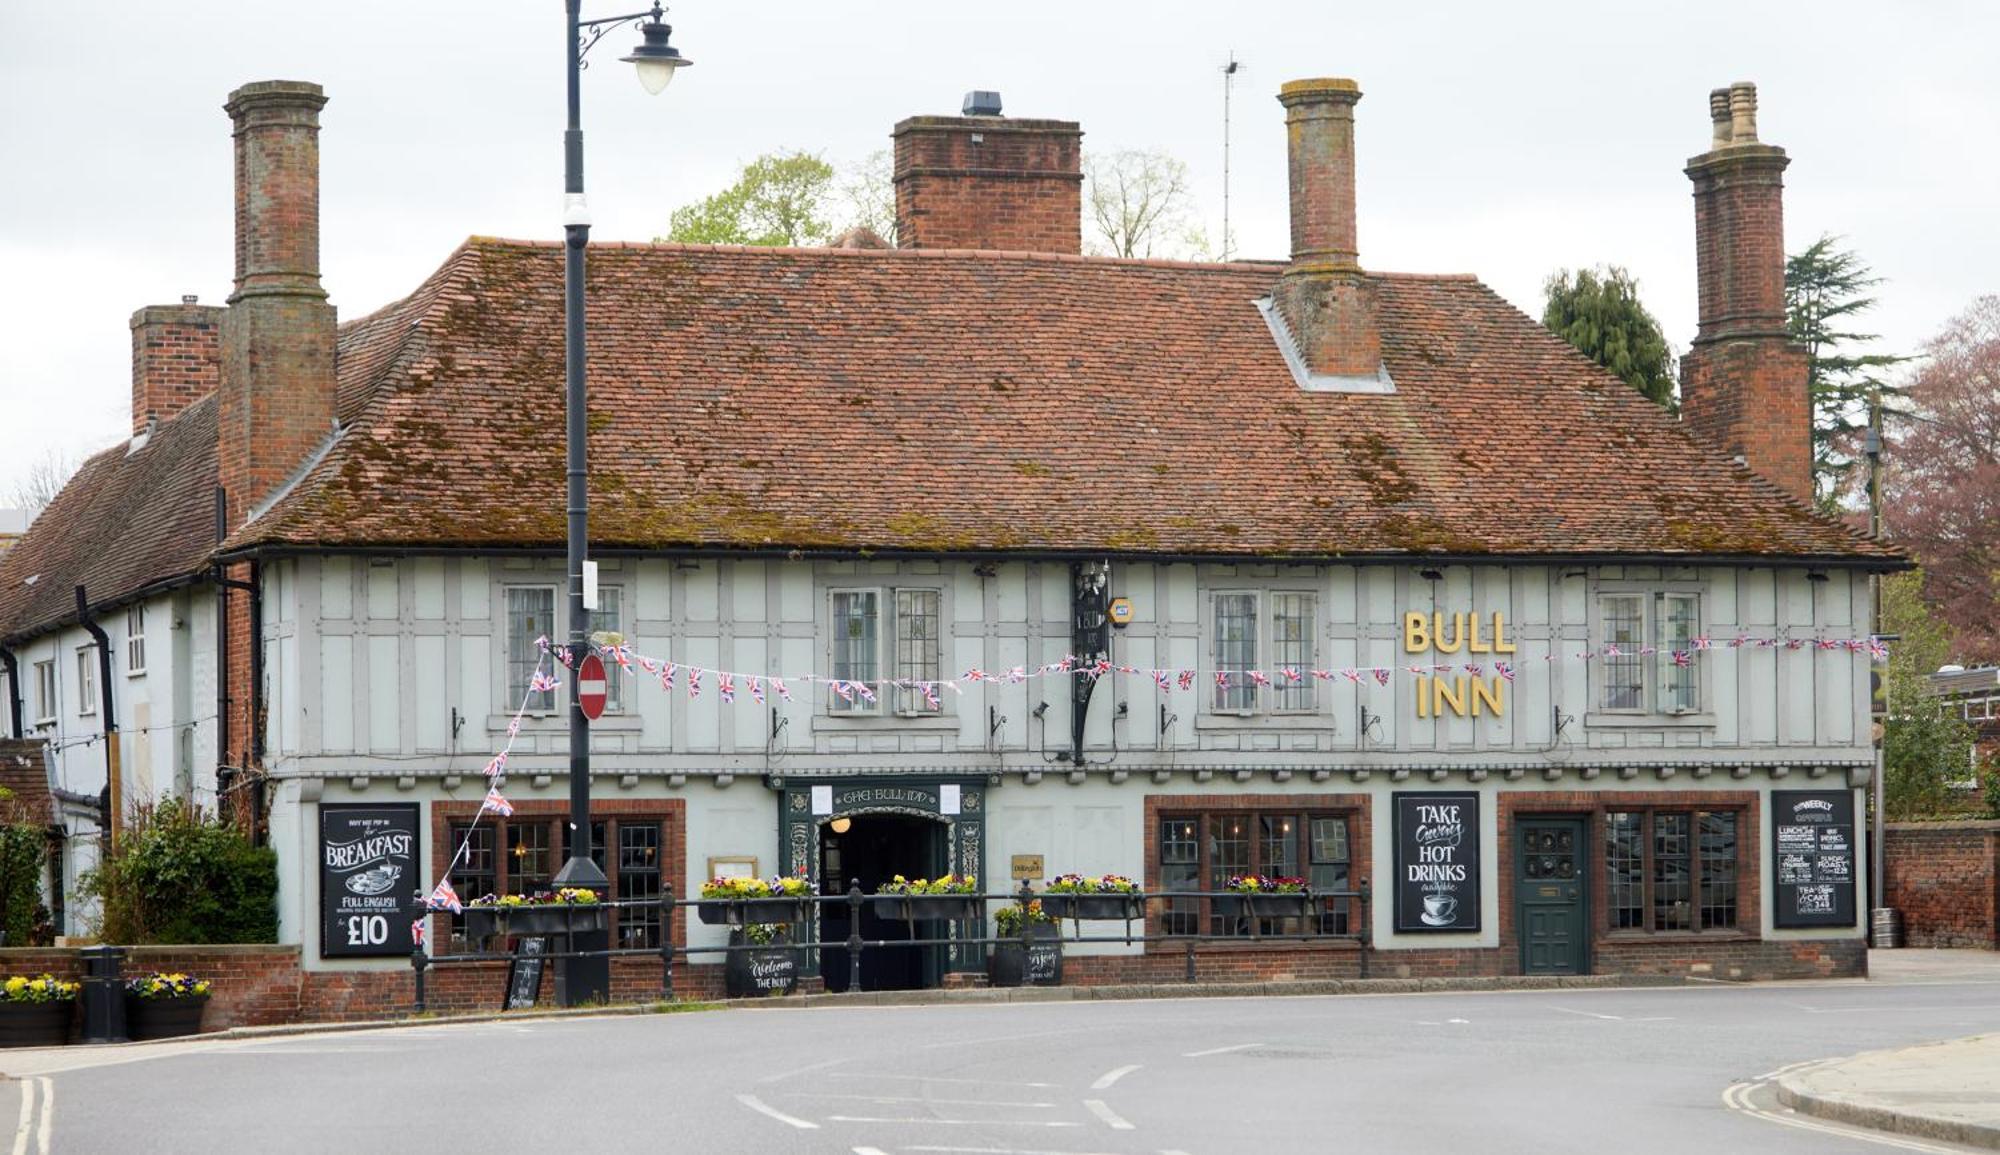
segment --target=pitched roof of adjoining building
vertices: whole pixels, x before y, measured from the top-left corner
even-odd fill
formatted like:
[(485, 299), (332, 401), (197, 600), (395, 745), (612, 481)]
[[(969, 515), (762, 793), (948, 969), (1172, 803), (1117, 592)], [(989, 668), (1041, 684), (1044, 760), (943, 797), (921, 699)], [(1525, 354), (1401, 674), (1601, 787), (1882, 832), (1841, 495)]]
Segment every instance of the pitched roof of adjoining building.
[(0, 792), (0, 823), (28, 822), (37, 825), (48, 825), (54, 821), (49, 778), (45, 758), (45, 745), (40, 739), (0, 739)]
[[(1269, 263), (1196, 264), (984, 252), (605, 245), (590, 250), (588, 330), (592, 541), (599, 547), (921, 551), (1031, 551), (1202, 556), (1606, 555), (1897, 559), (1694, 441), (1677, 422), (1469, 276), (1377, 276), (1383, 361), (1397, 388), (1384, 396), (1301, 391), (1256, 306), (1282, 269)], [(563, 258), (556, 244), (473, 239), (410, 298), (342, 330), (339, 410), (350, 426), (322, 462), (225, 547), (559, 547), (563, 540)]]
[(74, 587), (83, 584), (92, 607), (118, 602), (203, 571), (215, 544), (213, 493), (217, 477), (217, 399), (211, 394), (152, 432), (143, 447), (133, 452), (125, 441), (90, 458), (35, 521), (26, 535), (0, 558), (0, 640), (32, 634), (76, 618)]

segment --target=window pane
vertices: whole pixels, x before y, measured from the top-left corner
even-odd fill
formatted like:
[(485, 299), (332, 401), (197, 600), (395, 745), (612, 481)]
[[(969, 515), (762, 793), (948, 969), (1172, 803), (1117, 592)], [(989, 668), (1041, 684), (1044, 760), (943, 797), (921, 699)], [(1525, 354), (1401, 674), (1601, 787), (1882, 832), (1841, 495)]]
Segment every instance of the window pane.
[(1684, 813), (1657, 813), (1653, 815), (1653, 930), (1684, 930), (1690, 928), (1691, 898), (1690, 873), (1691, 836), (1690, 816)]
[[(1315, 681), (1310, 672), (1314, 664), (1315, 596), (1309, 593), (1281, 593), (1271, 595), (1275, 709), (1307, 711), (1315, 708)], [(1300, 675), (1297, 679), (1288, 679), (1277, 671), (1289, 670)]]
[[(832, 628), (833, 642), (833, 677), (840, 681), (874, 683), (879, 679), (879, 618), (878, 595), (875, 591), (836, 592), (833, 596)], [(854, 694), (851, 701), (833, 693), (829, 709), (835, 712), (872, 712), (874, 707), (858, 694)]]
[(135, 606), (128, 610), (126, 617), (127, 642), (126, 647), (126, 666), (128, 674), (142, 673), (146, 668), (145, 634), (144, 611), (143, 606)]
[[(1310, 822), (1309, 850), (1311, 859), (1308, 878), (1309, 887), (1317, 894), (1349, 889), (1349, 871), (1347, 825), (1345, 818), (1313, 818)], [(1349, 932), (1348, 898), (1326, 898), (1320, 900), (1317, 930), (1324, 934), (1345, 934)]]
[[(1224, 890), (1231, 878), (1251, 873), (1251, 838), (1249, 819), (1240, 815), (1227, 815), (1210, 819), (1208, 823), (1210, 876), (1208, 890)], [(1211, 934), (1248, 934), (1248, 920), (1217, 915), (1211, 921)]]
[(1214, 601), (1214, 663), (1218, 678), (1214, 701), (1216, 710), (1250, 710), (1257, 706), (1256, 688), (1249, 680), (1247, 672), (1257, 667), (1257, 614), (1255, 593), (1215, 594)]
[(509, 824), (505, 831), (508, 855), (507, 874), (507, 892), (513, 894), (531, 894), (548, 890), (553, 873), (553, 855), (551, 850), (550, 827), (546, 822)]
[[(616, 893), (619, 901), (655, 901), (661, 894), (661, 823), (620, 821), (617, 826), (619, 854), (616, 876)], [(617, 913), (615, 944), (620, 947), (651, 948), (660, 946), (660, 909), (653, 906), (620, 908)]]
[[(1167, 818), (1162, 821), (1160, 840), (1160, 884), (1163, 891), (1191, 891), (1200, 889), (1199, 864), (1198, 820), (1190, 818)], [(1163, 934), (1199, 934), (1201, 900), (1189, 898), (1167, 900), (1162, 919)]]
[(1602, 708), (1620, 710), (1644, 709), (1643, 660), (1637, 652), (1643, 645), (1642, 600), (1636, 596), (1604, 597), (1601, 602), (1605, 646), (1616, 646), (1620, 653), (1616, 656), (1605, 655), (1602, 659)]
[(1644, 910), (1643, 815), (1635, 813), (1611, 813), (1606, 815), (1606, 867), (1610, 926), (1615, 929), (1643, 929), (1645, 925)]
[[(939, 682), (940, 612), (941, 593), (935, 590), (898, 590), (896, 594), (897, 619), (895, 636), (897, 659), (895, 676), (899, 681)], [(899, 712), (934, 713), (941, 709), (937, 688), (933, 685), (930, 699), (926, 697), (920, 687), (897, 688)]]
[(553, 690), (527, 696), (531, 676), (544, 656), (536, 644), (537, 639), (554, 634), (554, 589), (546, 587), (509, 587), (506, 592), (507, 623), (506, 654), (508, 677), (507, 707), (511, 708), (526, 700), (528, 711), (551, 712), (555, 707)]
[(1703, 929), (1735, 927), (1736, 923), (1737, 816), (1733, 813), (1705, 813), (1700, 815), (1701, 925)]
[(1277, 877), (1301, 877), (1298, 854), (1297, 821), (1291, 815), (1264, 815), (1259, 817), (1259, 867), (1262, 874)]
[(94, 650), (80, 650), (76, 652), (78, 696), (77, 707), (79, 714), (93, 714), (97, 708), (95, 680), (95, 671), (96, 663)]
[[(466, 847), (453, 876), (454, 886), (464, 901), (472, 901), (497, 892), (494, 852), (495, 826), (487, 823), (478, 825), (456, 824), (450, 827), (450, 848), (455, 852), (462, 844)], [(464, 936), (464, 919), (462, 914), (451, 915), (450, 936), (462, 941)]]
[[(623, 633), (625, 628), (621, 587), (599, 586), (599, 608), (591, 613), (592, 631)], [(623, 709), (624, 670), (614, 661), (606, 659), (604, 663), (606, 671), (606, 713), (621, 713)]]
[(1659, 600), (1659, 617), (1660, 709), (1665, 712), (1693, 712), (1699, 708), (1697, 655), (1693, 648), (1694, 640), (1699, 634), (1698, 608), (1699, 600), (1695, 595), (1661, 594)]

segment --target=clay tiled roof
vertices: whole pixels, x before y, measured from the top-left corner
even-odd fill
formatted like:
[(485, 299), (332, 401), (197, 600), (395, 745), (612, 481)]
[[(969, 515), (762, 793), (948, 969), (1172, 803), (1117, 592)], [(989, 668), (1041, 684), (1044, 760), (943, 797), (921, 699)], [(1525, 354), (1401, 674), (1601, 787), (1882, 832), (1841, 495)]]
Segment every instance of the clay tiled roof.
[(211, 394), (154, 431), (144, 448), (130, 453), (125, 441), (89, 459), (13, 548), (0, 558), (0, 641), (32, 634), (76, 618), (74, 586), (84, 584), (93, 607), (120, 601), (202, 572), (215, 542), (213, 493), (217, 480), (217, 402)]
[(0, 790), (7, 792), (0, 796), (0, 823), (28, 822), (37, 825), (48, 825), (54, 821), (49, 779), (45, 759), (45, 745), (40, 739), (0, 739)]
[[(594, 245), (590, 261), (589, 350), (593, 541), (597, 547), (1033, 551), (1220, 556), (1453, 555), (1689, 555), (1896, 559), (1693, 441), (1677, 423), (1470, 277), (1381, 276), (1382, 355), (1398, 389), (1392, 396), (1301, 392), (1252, 301), (1269, 293), (1279, 268), (966, 252)], [(556, 244), (472, 240), (412, 298), (343, 329), (340, 408), (352, 427), (307, 478), (227, 546), (560, 546), (563, 540), (562, 257)]]

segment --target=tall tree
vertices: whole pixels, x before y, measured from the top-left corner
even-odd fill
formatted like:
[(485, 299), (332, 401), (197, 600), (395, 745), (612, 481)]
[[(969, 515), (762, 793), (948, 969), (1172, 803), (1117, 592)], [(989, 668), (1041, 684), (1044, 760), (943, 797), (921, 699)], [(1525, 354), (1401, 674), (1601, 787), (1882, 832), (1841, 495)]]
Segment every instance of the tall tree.
[(1128, 258), (1164, 257), (1185, 258), (1206, 255), (1207, 243), (1193, 216), (1186, 165), (1172, 156), (1156, 151), (1125, 150), (1104, 154), (1086, 154), (1084, 160), (1086, 220), (1094, 235), (1088, 246), (1094, 254)]
[(835, 226), (829, 203), (834, 194), (835, 170), (818, 153), (786, 152), (763, 155), (744, 166), (735, 184), (699, 202), (675, 209), (665, 241), (692, 243), (793, 246), (823, 244), (834, 236)]
[(1820, 502), (1830, 510), (1844, 489), (1852, 487), (1860, 431), (1866, 427), (1868, 406), (1877, 395), (1893, 410), (1900, 391), (1885, 378), (1883, 371), (1906, 360), (1901, 356), (1861, 351), (1879, 335), (1854, 330), (1858, 318), (1878, 303), (1870, 291), (1882, 281), (1854, 251), (1838, 247), (1839, 238), (1824, 234), (1810, 246), (1786, 260), (1785, 283), (1788, 329), (1807, 349), (1814, 480)]
[(1890, 437), (1884, 456), (1885, 521), (1893, 537), (1915, 554), (1924, 567), (1924, 593), (1954, 631), (1957, 661), (2000, 663), (2000, 295), (1981, 296), (1925, 345), (1923, 364), (1907, 385), (1906, 412), (1890, 419)]
[(1674, 356), (1658, 322), (1639, 299), (1637, 281), (1621, 266), (1603, 266), (1598, 269), (1558, 270), (1545, 281), (1544, 326), (1671, 413), (1678, 410)]
[(1883, 750), (1886, 815), (1896, 820), (1935, 815), (1953, 807), (1953, 784), (1973, 777), (1971, 728), (1956, 711), (1942, 709), (1939, 700), (1928, 692), (1925, 678), (1949, 658), (1952, 645), (1947, 627), (1933, 616), (1922, 595), (1924, 576), (1917, 572), (1893, 575), (1882, 581), (1882, 618), (1884, 631), (1900, 636), (1893, 645), (1884, 678), (1885, 713)]
[(895, 192), (893, 184), (893, 160), (888, 150), (877, 150), (849, 169), (841, 179), (839, 193), (846, 203), (849, 219), (848, 228), (866, 228), (893, 246), (897, 240), (897, 226)]

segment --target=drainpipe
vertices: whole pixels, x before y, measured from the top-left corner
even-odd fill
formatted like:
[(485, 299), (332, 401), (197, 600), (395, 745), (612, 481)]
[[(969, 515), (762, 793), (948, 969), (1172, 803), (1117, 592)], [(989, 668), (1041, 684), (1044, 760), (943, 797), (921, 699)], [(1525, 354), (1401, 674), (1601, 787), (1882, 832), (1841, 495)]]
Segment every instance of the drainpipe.
[(9, 736), (16, 739), (24, 737), (18, 661), (12, 649), (0, 645), (0, 667), (4, 667), (8, 685), (8, 713), (10, 725)]
[(123, 797), (120, 764), (120, 744), (114, 706), (111, 651), (108, 636), (90, 615), (85, 586), (78, 584), (74, 590), (76, 606), (80, 624), (93, 639), (99, 654), (99, 694), (106, 753), (107, 786), (103, 826), (106, 833), (107, 853), (115, 846), (122, 821)]
[(264, 827), (266, 779), (262, 772), (265, 750), (264, 652), (261, 638), (263, 611), (261, 580), (261, 564), (253, 560), (249, 565), (249, 623), (248, 632), (250, 679), (250, 698), (248, 713), (250, 753), (247, 766), (258, 768), (252, 784), (250, 833), (253, 845), (262, 846), (266, 837)]
[[(212, 574), (216, 589), (216, 631), (217, 801), (219, 810), (231, 776), (228, 772), (229, 763), (230, 715), (229, 678), (230, 655), (228, 622), (229, 594), (225, 568), (217, 563)], [(227, 532), (226, 490), (219, 485), (214, 492), (215, 539), (218, 546), (225, 540)]]

